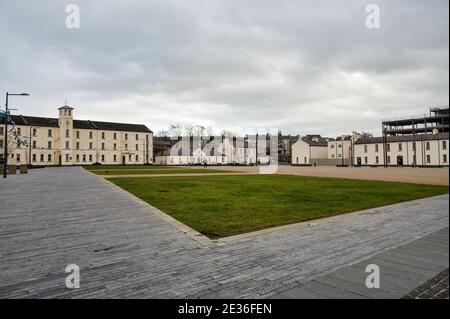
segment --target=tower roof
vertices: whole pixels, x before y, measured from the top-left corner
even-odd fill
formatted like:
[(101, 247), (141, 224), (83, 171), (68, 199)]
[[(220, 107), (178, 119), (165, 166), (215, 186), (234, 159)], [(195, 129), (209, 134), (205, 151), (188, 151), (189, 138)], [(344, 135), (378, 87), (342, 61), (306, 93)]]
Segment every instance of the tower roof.
[(62, 106), (57, 109), (68, 109), (73, 110), (73, 108), (65, 104), (65, 105)]

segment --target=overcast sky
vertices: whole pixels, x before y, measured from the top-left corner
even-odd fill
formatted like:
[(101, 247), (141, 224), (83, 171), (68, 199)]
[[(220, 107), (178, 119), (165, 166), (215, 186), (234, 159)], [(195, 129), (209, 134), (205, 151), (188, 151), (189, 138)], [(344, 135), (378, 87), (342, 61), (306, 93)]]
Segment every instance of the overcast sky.
[[(312, 1), (300, 0), (163, 0), (159, 1), (117, 0), (71, 0), (0, 0), (0, 92), (30, 92), (31, 97), (11, 99), (11, 107), (19, 108), (14, 114), (57, 117), (56, 108), (64, 104), (65, 98), (75, 109), (75, 118), (84, 119), (143, 123), (156, 132), (175, 122), (197, 124), (240, 132), (263, 128), (278, 128), (289, 134), (319, 133), (331, 137), (356, 130), (379, 134), (382, 118), (427, 113), (429, 106), (449, 105), (449, 0), (372, 0)], [(65, 6), (70, 3), (79, 4), (81, 16), (79, 29), (67, 29)], [(380, 7), (380, 29), (368, 29), (365, 24), (367, 14), (364, 9), (371, 2)]]

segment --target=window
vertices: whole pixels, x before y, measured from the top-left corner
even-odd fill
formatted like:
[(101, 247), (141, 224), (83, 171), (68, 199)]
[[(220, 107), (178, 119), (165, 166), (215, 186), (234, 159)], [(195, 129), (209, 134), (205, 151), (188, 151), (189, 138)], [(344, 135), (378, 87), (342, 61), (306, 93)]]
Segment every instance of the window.
[(35, 149), (37, 148), (37, 143), (38, 142), (34, 141), (32, 143), (32, 148)]
[(0, 148), (3, 148), (4, 146), (4, 141), (2, 140), (0, 140)]
[(426, 150), (430, 150), (430, 142), (426, 142)]
[(140, 150), (139, 149), (139, 145), (138, 144), (134, 145), (136, 146), (136, 151)]
[(447, 142), (446, 141), (442, 141), (442, 148), (443, 150), (447, 150)]
[(52, 142), (50, 141), (48, 141), (48, 148), (49, 150), (52, 149)]
[(426, 159), (427, 163), (431, 163), (431, 156), (428, 154), (426, 157)]
[(114, 132), (113, 135), (113, 139), (116, 140), (117, 138), (117, 133)]
[(66, 141), (66, 149), (70, 149), (70, 145), (69, 141)]
[(93, 158), (92, 154), (89, 154), (89, 162), (92, 162), (92, 158)]
[(33, 129), (32, 131), (32, 135), (35, 137), (37, 134), (37, 129)]
[(332, 150), (334, 148), (334, 144), (331, 144), (330, 148), (331, 146)]
[(102, 136), (101, 134), (103, 140), (104, 138), (105, 140), (105, 132), (102, 132)]
[(93, 137), (93, 133), (91, 130), (89, 133), (89, 138), (92, 139)]
[(331, 154), (331, 157), (334, 158), (335, 156), (335, 154)]
[(0, 135), (3, 135), (4, 133), (4, 128), (2, 127), (0, 127)]
[(365, 164), (368, 164), (368, 157), (366, 157), (364, 158)]
[(446, 163), (447, 163), (447, 154), (443, 154), (443, 162)]
[(101, 161), (104, 162), (105, 160), (105, 156), (103, 153), (101, 156)]
[(116, 150), (117, 149), (117, 145), (115, 142), (113, 145), (113, 149)]
[(386, 144), (386, 151), (389, 152), (390, 152), (390, 144)]
[(338, 148), (342, 148), (342, 144), (338, 144)]
[(113, 161), (116, 162), (117, 160), (117, 155), (113, 155)]
[(79, 150), (80, 148), (80, 143), (78, 142), (76, 142), (76, 150)]
[(79, 162), (80, 161), (80, 157), (78, 153), (76, 156), (76, 161)]
[(139, 135), (137, 134), (135, 135), (136, 141), (139, 140)]
[(66, 135), (65, 133), (66, 138), (69, 138), (70, 137), (70, 133), (69, 129), (66, 129)]
[(101, 145), (102, 150), (105, 150), (105, 143), (102, 143), (102, 147)]
[(128, 134), (126, 132), (124, 136), (126, 141), (127, 139), (128, 141)]
[(76, 131), (76, 138), (79, 139), (80, 137), (80, 131)]
[(398, 143), (398, 151), (401, 152), (402, 150), (402, 143)]
[(387, 163), (390, 164), (391, 162), (391, 157), (389, 156), (387, 156)]
[(93, 147), (93, 143), (91, 141), (89, 144), (89, 148), (91, 151)]
[(132, 158), (131, 153), (129, 156), (129, 160), (131, 163)]
[(128, 144), (125, 144), (125, 150), (128, 150)]
[(40, 161), (43, 162), (44, 162), (44, 154), (40, 154)]
[(375, 160), (376, 164), (379, 164), (379, 157), (377, 156), (376, 155)]
[(51, 162), (52, 160), (52, 155), (50, 154), (48, 154), (48, 162)]
[(83, 154), (83, 162), (86, 162), (86, 156), (87, 155)]
[(48, 129), (48, 137), (52, 137), (52, 129)]
[(69, 154), (66, 154), (65, 157), (65, 161), (68, 162), (70, 161), (70, 157)]
[(139, 157), (137, 154), (135, 157), (135, 161), (138, 162), (139, 161)]
[(36, 154), (32, 154), (32, 161), (35, 162), (36, 162)]
[(20, 159), (20, 154), (17, 154), (16, 157), (17, 162), (20, 162), (21, 158)]
[(368, 151), (368, 146), (366, 145), (364, 145), (364, 153), (367, 153)]
[(375, 144), (375, 152), (379, 152), (379, 144)]

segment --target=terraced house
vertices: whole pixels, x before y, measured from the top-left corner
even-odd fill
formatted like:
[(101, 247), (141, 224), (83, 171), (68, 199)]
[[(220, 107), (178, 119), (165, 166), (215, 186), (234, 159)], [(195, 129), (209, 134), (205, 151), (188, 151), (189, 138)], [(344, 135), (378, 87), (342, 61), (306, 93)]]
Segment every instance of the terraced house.
[[(139, 124), (116, 123), (73, 119), (74, 109), (66, 104), (58, 109), (59, 118), (50, 118), (15, 115), (11, 116), (8, 128), (8, 164), (29, 164), (36, 166), (81, 165), (88, 165), (96, 163), (107, 164), (144, 164), (153, 162), (153, 133), (147, 126)], [(4, 126), (0, 131), (0, 145), (4, 140)], [(26, 141), (25, 145), (18, 141)], [(4, 154), (0, 154), (1, 159)]]

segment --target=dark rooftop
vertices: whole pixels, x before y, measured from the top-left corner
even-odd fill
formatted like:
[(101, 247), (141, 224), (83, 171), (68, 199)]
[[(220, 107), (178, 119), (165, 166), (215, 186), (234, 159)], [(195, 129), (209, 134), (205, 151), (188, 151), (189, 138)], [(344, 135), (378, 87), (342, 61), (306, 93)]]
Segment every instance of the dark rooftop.
[[(439, 140), (449, 139), (449, 133), (439, 133), (435, 134), (425, 134), (415, 135), (415, 139), (416, 141)], [(395, 142), (399, 142), (414, 141), (414, 136), (412, 135), (403, 135), (401, 136), (387, 136), (387, 142), (390, 143)], [(383, 143), (383, 137), (374, 137), (370, 138), (360, 138), (355, 142), (355, 146), (357, 144), (368, 144)]]
[(303, 137), (302, 136), (302, 141), (310, 145), (311, 146), (323, 147), (327, 147), (328, 145), (329, 138), (324, 138), (319, 135), (307, 135)]
[[(113, 122), (105, 122), (85, 120), (73, 120), (73, 125), (74, 129), (110, 130), (117, 131), (144, 132), (153, 133), (147, 126), (140, 124), (119, 123)], [(17, 125), (39, 126), (50, 127), (59, 127), (58, 119), (56, 118), (35, 117), (29, 116), (15, 115), (11, 115), (11, 121)]]

